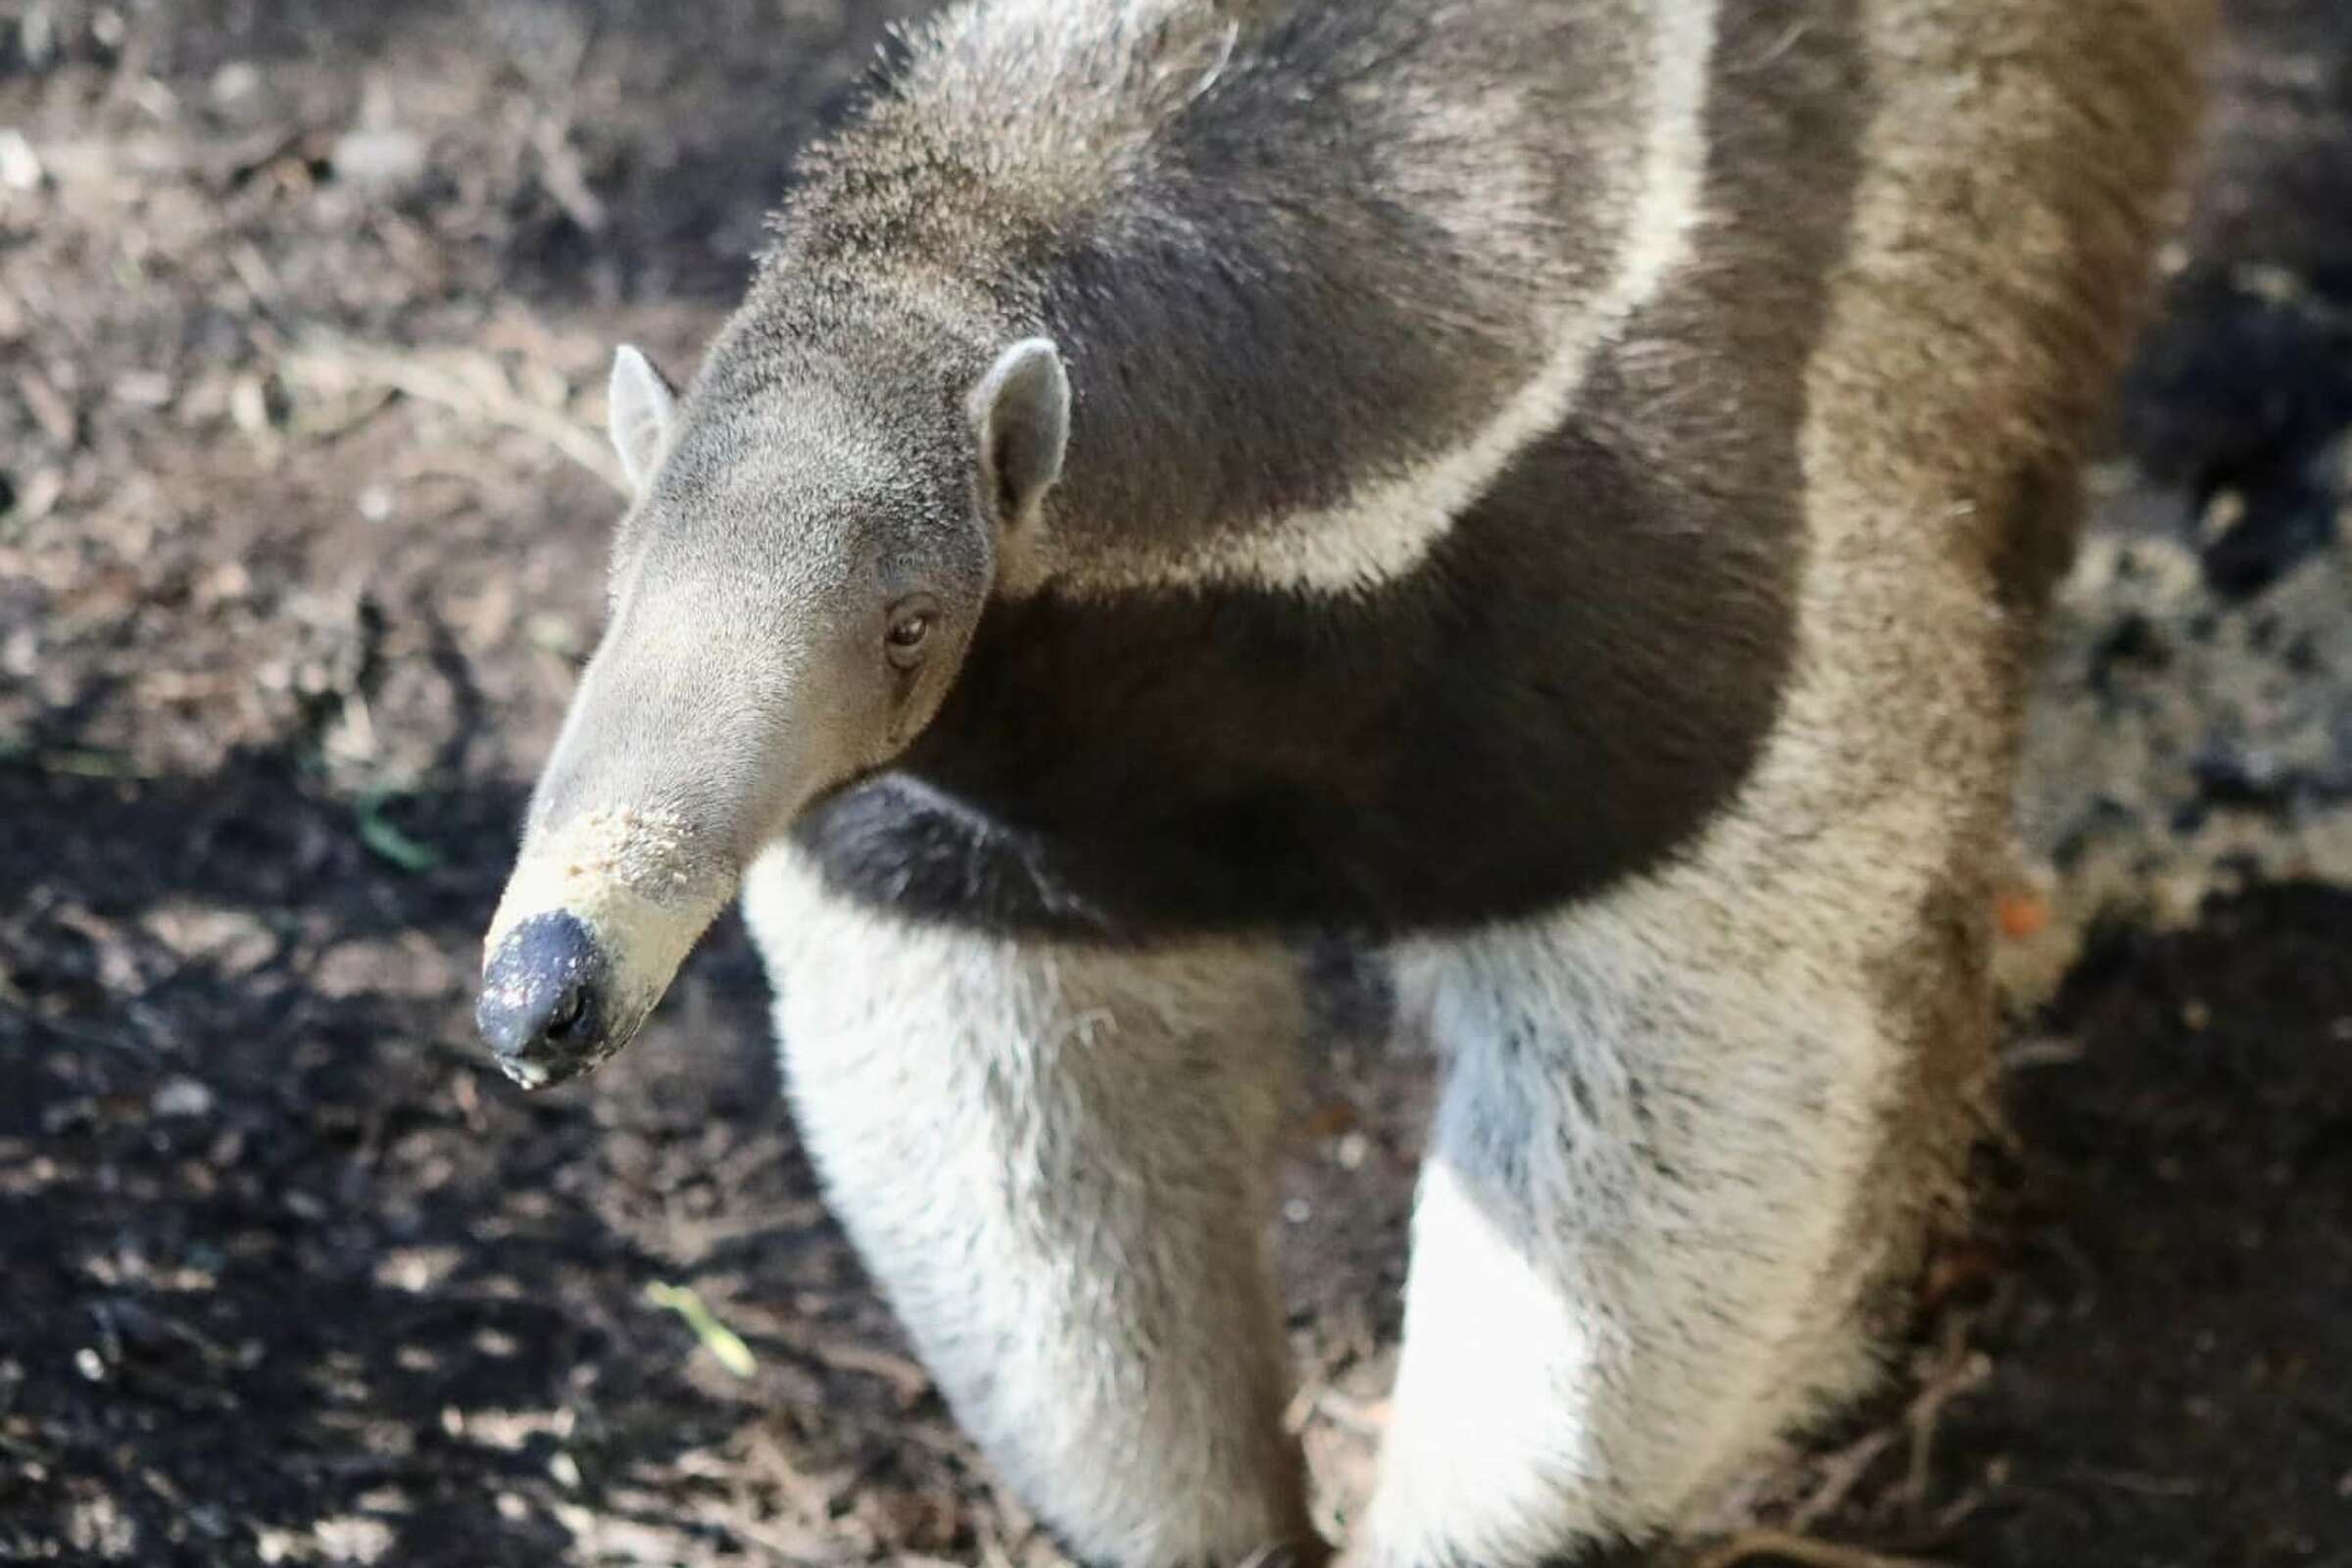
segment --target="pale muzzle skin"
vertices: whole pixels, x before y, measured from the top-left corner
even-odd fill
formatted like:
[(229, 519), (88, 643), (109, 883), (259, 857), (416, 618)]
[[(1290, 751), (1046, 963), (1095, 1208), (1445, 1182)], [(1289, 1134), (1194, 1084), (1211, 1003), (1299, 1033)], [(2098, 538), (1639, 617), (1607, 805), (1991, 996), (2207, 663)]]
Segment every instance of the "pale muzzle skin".
[(630, 1041), (668, 987), (684, 958), (734, 891), (735, 873), (698, 842), (695, 829), (676, 811), (612, 807), (589, 810), (527, 842), (487, 933), (477, 1024), (503, 1071), (525, 1091), (548, 1087), (590, 1072)]

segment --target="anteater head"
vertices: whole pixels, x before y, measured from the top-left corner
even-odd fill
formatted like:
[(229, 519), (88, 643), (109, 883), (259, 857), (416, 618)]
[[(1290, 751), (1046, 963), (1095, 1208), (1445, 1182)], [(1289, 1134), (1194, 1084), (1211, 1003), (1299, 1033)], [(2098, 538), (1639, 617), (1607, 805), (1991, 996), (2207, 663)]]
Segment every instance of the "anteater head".
[(949, 358), (967, 368), (878, 379), (836, 373), (742, 333), (719, 345), (690, 393), (681, 397), (637, 350), (619, 349), (612, 374), (611, 434), (636, 498), (613, 545), (608, 624), (534, 795), (519, 858), (488, 934), (477, 1024), (506, 1072), (528, 1089), (587, 1072), (631, 1039), (750, 861), (818, 795), (894, 759), (926, 726), (952, 683), (1004, 563), (1019, 552), (1060, 471), (1069, 419), (1069, 383), (1054, 344), (1037, 337)]

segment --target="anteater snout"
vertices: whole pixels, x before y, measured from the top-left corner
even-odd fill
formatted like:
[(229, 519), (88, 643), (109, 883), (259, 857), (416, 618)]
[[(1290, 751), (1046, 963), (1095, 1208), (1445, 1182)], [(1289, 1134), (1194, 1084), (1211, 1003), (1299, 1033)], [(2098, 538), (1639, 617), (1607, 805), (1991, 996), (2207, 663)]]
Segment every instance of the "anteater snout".
[(607, 1054), (610, 967), (589, 928), (571, 913), (556, 910), (533, 915), (509, 930), (486, 963), (476, 1012), (476, 1026), (504, 1071), (526, 1090), (542, 1087), (578, 1075)]

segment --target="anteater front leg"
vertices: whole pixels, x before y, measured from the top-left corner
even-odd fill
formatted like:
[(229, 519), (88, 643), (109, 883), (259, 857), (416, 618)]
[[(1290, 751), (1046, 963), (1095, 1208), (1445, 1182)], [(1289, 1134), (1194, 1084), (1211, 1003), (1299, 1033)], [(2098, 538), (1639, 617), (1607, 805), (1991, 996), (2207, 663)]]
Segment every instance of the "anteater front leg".
[(1953, 1113), (1921, 1104), (1936, 1075), (1920, 1071), (1922, 999), (1967, 980), (1966, 931), (1940, 950), (1908, 901), (1874, 909), (1869, 886), (1806, 866), (1751, 892), (1703, 861), (1578, 911), (1411, 950), (1399, 972), (1451, 1060), (1416, 1211), (1402, 1357), (1378, 1495), (1348, 1556), (1370, 1568), (1510, 1568), (1651, 1561), (1642, 1547), (1869, 1373), (1864, 1309), (1915, 1242), (1933, 1162), (1948, 1153)]
[(1050, 946), (902, 922), (830, 898), (790, 850), (760, 861), (745, 885), (745, 908), (780, 995), (776, 1012), (791, 1099), (833, 1203), (964, 1426), (1082, 1559), (1131, 1568), (1232, 1564), (1277, 1544), (1319, 1557), (1305, 1515), (1300, 1458), (1280, 1425), (1289, 1376), (1267, 1252), (1279, 1100), (1302, 1013), (1296, 967), (1275, 949), (1213, 943), (1137, 954)]

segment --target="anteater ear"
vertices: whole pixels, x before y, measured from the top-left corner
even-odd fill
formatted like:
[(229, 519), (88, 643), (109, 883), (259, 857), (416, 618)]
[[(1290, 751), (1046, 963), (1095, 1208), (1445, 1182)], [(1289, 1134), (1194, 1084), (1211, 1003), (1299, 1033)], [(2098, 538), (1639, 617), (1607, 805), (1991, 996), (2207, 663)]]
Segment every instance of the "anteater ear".
[(1005, 349), (969, 395), (968, 410), (976, 433), (981, 470), (981, 494), (1000, 527), (1011, 531), (1033, 520), (1040, 503), (1061, 473), (1069, 423), (1071, 396), (1067, 375), (1059, 353), (1053, 341), (1040, 337), (1023, 340)]
[(641, 351), (627, 344), (615, 349), (609, 387), (609, 435), (632, 490), (642, 493), (674, 418), (677, 396), (671, 384)]

